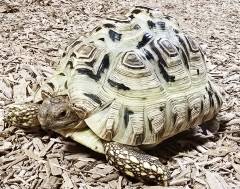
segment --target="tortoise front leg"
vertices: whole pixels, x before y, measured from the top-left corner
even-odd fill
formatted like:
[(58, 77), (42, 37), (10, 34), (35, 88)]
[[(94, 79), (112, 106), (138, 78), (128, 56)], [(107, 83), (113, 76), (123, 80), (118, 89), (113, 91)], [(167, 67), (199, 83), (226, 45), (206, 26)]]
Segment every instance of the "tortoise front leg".
[(28, 103), (24, 104), (12, 104), (5, 107), (4, 113), (4, 122), (8, 125), (9, 125), (22, 128), (25, 129), (30, 129), (28, 128), (35, 129), (40, 128), (40, 124), (38, 120), (38, 118), (39, 104), (31, 103)]
[(131, 177), (137, 178), (138, 180), (153, 183), (161, 183), (166, 186), (168, 185), (168, 180), (171, 178), (167, 169), (159, 160), (159, 159), (153, 156), (147, 154), (143, 151), (136, 147), (121, 144), (114, 142), (109, 142), (104, 144), (106, 158), (111, 165), (115, 166), (118, 170), (127, 175)]

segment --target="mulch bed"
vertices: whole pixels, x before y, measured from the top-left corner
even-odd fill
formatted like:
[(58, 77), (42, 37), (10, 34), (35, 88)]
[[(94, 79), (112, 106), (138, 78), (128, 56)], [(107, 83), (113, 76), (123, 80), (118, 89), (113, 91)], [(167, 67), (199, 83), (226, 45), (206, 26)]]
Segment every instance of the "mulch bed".
[(208, 0), (197, 1), (193, 0), (185, 1), (140, 1), (135, 0), (131, 1), (118, 0), (105, 1), (69, 0), (6, 0), (0, 2), (0, 149), (0, 188), (8, 189), (47, 188), (77, 188), (90, 189), (94, 188), (105, 189), (138, 188), (161, 189), (161, 186), (148, 186), (136, 181), (122, 176), (112, 166), (108, 165), (103, 155), (98, 154), (70, 140), (55, 134), (49, 134), (42, 131), (34, 132), (28, 132), (12, 127), (6, 127), (3, 122), (4, 106), (16, 102), (20, 103), (31, 101), (35, 90), (47, 77), (51, 76), (66, 46), (80, 35), (94, 28), (101, 20), (107, 16), (125, 13), (128, 8), (134, 5), (147, 5), (153, 7), (159, 7), (163, 12), (176, 18), (183, 29), (197, 40), (205, 51), (208, 58), (207, 63), (209, 70), (215, 81), (221, 86), (221, 90), (224, 95), (224, 104), (218, 117), (220, 124), (220, 129), (215, 124), (210, 128), (203, 126), (181, 134), (161, 144), (155, 149), (149, 152), (163, 160), (171, 170), (172, 179), (169, 188), (176, 189), (186, 188), (203, 189), (216, 189), (240, 188), (240, 41), (240, 3), (236, 0), (224, 0), (220, 1)]

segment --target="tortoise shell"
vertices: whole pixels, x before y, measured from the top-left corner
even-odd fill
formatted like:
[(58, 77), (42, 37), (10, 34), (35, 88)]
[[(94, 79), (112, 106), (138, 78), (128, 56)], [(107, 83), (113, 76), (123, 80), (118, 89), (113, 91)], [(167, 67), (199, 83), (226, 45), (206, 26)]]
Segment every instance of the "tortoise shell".
[(73, 107), (86, 124), (97, 136), (106, 141), (113, 141), (134, 146), (139, 145), (154, 145), (182, 131), (195, 126), (213, 118), (220, 109), (222, 102), (221, 96), (207, 72), (204, 56), (201, 49), (191, 37), (183, 33), (179, 28), (177, 23), (170, 17), (164, 15), (157, 11), (143, 7), (135, 7), (125, 18), (107, 19), (101, 26), (97, 27), (87, 36), (79, 38), (66, 48), (56, 74), (41, 88), (50, 92), (60, 94), (68, 94)]

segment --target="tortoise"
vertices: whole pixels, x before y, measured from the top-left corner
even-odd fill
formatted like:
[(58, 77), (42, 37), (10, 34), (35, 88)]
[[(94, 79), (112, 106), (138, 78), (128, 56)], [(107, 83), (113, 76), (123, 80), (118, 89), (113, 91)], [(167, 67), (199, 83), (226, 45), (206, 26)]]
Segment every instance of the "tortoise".
[(146, 182), (155, 182), (166, 185), (171, 177), (167, 167), (161, 163), (158, 158), (148, 154), (145, 150), (155, 147), (164, 140), (183, 131), (213, 119), (220, 110), (222, 103), (222, 98), (218, 89), (207, 72), (205, 56), (199, 45), (188, 35), (183, 32), (174, 18), (163, 14), (158, 10), (140, 6), (136, 6), (125, 15), (117, 18), (108, 18), (86, 35), (80, 37), (65, 49), (58, 67), (54, 76), (46, 81), (38, 90), (32, 103), (9, 105), (6, 109), (5, 122), (10, 125), (26, 128), (33, 128), (41, 126), (45, 130), (50, 130), (71, 138), (81, 144), (95, 151), (106, 155), (107, 161), (122, 173)]

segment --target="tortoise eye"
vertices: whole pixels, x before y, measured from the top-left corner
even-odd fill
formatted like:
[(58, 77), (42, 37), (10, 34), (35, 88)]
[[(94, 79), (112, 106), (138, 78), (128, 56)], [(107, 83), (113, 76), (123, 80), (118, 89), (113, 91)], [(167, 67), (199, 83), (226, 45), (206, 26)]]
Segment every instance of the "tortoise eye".
[(59, 118), (63, 118), (67, 115), (67, 111), (65, 110), (61, 111), (57, 116)]

